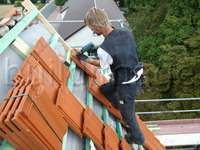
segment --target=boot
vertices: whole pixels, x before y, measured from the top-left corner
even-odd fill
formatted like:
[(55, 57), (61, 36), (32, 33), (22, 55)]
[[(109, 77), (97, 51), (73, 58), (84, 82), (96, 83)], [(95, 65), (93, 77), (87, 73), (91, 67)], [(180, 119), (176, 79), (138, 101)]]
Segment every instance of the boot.
[(127, 132), (128, 132), (125, 136), (125, 138), (128, 144), (134, 144), (143, 145), (145, 142), (145, 138), (142, 132), (140, 131), (141, 132), (136, 131), (134, 132), (130, 129), (132, 128), (127, 128)]

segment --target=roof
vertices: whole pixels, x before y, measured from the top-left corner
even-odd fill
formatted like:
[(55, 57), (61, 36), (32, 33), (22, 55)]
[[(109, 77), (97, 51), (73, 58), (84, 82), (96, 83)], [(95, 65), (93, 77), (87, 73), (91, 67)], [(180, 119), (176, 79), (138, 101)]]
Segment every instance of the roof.
[[(1, 63), (0, 71), (7, 75), (5, 79), (9, 79), (14, 82), (6, 92), (6, 99), (1, 103), (0, 110), (0, 135), (5, 139), (13, 146), (17, 149), (71, 149), (78, 145), (80, 149), (84, 149), (90, 139), (99, 149), (130, 149), (130, 147), (124, 138), (126, 131), (120, 112), (105, 98), (99, 90), (100, 85), (108, 81), (98, 68), (80, 60), (75, 57), (77, 50), (71, 50), (60, 36), (48, 22), (39, 12), (29, 0), (25, 0), (23, 3), (28, 12), (28, 14), (0, 39), (0, 45), (1, 49), (0, 53)], [(165, 148), (140, 119), (138, 115), (136, 115), (139, 124), (146, 138), (144, 146), (148, 149), (156, 149), (161, 150)], [(70, 58), (69, 66), (65, 66), (65, 58)], [(9, 73), (14, 70), (13, 76)], [(0, 84), (2, 89), (6, 86)], [(10, 52), (14, 53), (16, 55), (10, 55)], [(35, 19), (35, 23), (30, 22)], [(65, 53), (61, 53), (63, 48)], [(9, 68), (5, 70), (5, 66)], [(9, 60), (15, 60), (14, 62)]]
[[(95, 0), (68, 0), (63, 7), (61, 11), (67, 9), (67, 12), (63, 20), (84, 20), (84, 18), (87, 12), (91, 7), (96, 7), (94, 6), (104, 9), (107, 14), (109, 19), (112, 20), (122, 20), (125, 22), (126, 20), (122, 13), (114, 1), (115, 0), (96, 0), (96, 3)], [(84, 23), (63, 23), (60, 25), (60, 29), (59, 27), (58, 32), (64, 40), (65, 40), (78, 31), (82, 28), (84, 27)], [(120, 28), (119, 23), (115, 22), (111, 24), (116, 28)]]

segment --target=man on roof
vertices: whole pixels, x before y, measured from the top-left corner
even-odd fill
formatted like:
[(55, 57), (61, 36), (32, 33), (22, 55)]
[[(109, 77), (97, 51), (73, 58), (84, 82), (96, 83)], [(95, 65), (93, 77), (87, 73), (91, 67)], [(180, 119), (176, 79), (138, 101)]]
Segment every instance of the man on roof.
[(100, 59), (92, 59), (81, 53), (77, 53), (76, 56), (79, 59), (87, 62), (93, 65), (101, 67), (105, 72), (110, 66), (113, 76), (114, 80), (113, 80), (100, 86), (100, 90), (105, 97), (117, 108), (119, 109), (128, 132), (125, 136), (126, 141), (130, 144), (136, 144), (143, 145), (145, 141), (145, 138), (138, 124), (137, 120), (135, 116), (135, 98), (139, 92), (142, 86), (143, 82), (143, 67), (142, 63), (139, 63), (138, 57), (138, 53), (136, 45), (134, 40), (132, 34), (128, 28), (123, 27), (118, 29), (114, 29), (108, 19), (107, 15), (103, 9), (97, 8), (92, 7), (87, 13), (84, 20), (84, 24), (90, 28), (94, 32), (98, 35), (103, 35), (105, 38), (103, 42), (97, 50), (98, 58)]

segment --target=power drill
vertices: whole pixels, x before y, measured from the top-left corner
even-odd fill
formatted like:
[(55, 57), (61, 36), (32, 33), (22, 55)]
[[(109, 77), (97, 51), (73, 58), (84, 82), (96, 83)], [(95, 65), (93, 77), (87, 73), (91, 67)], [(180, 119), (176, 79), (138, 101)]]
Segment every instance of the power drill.
[(83, 47), (82, 48), (79, 52), (81, 53), (79, 54), (83, 54), (83, 53), (88, 51), (94, 47), (94, 43), (92, 42), (89, 43)]

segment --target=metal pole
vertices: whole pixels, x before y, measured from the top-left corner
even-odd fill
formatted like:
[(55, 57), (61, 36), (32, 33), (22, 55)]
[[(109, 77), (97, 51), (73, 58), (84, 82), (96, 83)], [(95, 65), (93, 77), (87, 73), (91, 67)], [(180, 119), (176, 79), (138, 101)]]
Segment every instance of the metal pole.
[[(49, 21), (49, 23), (84, 23), (84, 21), (82, 20), (65, 20), (61, 21)], [(117, 20), (108, 20), (111, 22), (118, 22), (121, 28), (122, 26), (123, 28), (123, 20), (121, 19)]]
[(176, 99), (155, 99), (141, 100), (135, 100), (135, 102), (156, 102), (169, 101), (182, 101), (195, 100), (200, 100), (200, 98), (178, 98)]
[(147, 112), (136, 112), (136, 114), (154, 114), (167, 113), (173, 113), (186, 112), (199, 112), (200, 110), (200, 109), (196, 110), (181, 110), (167, 111), (161, 111)]

